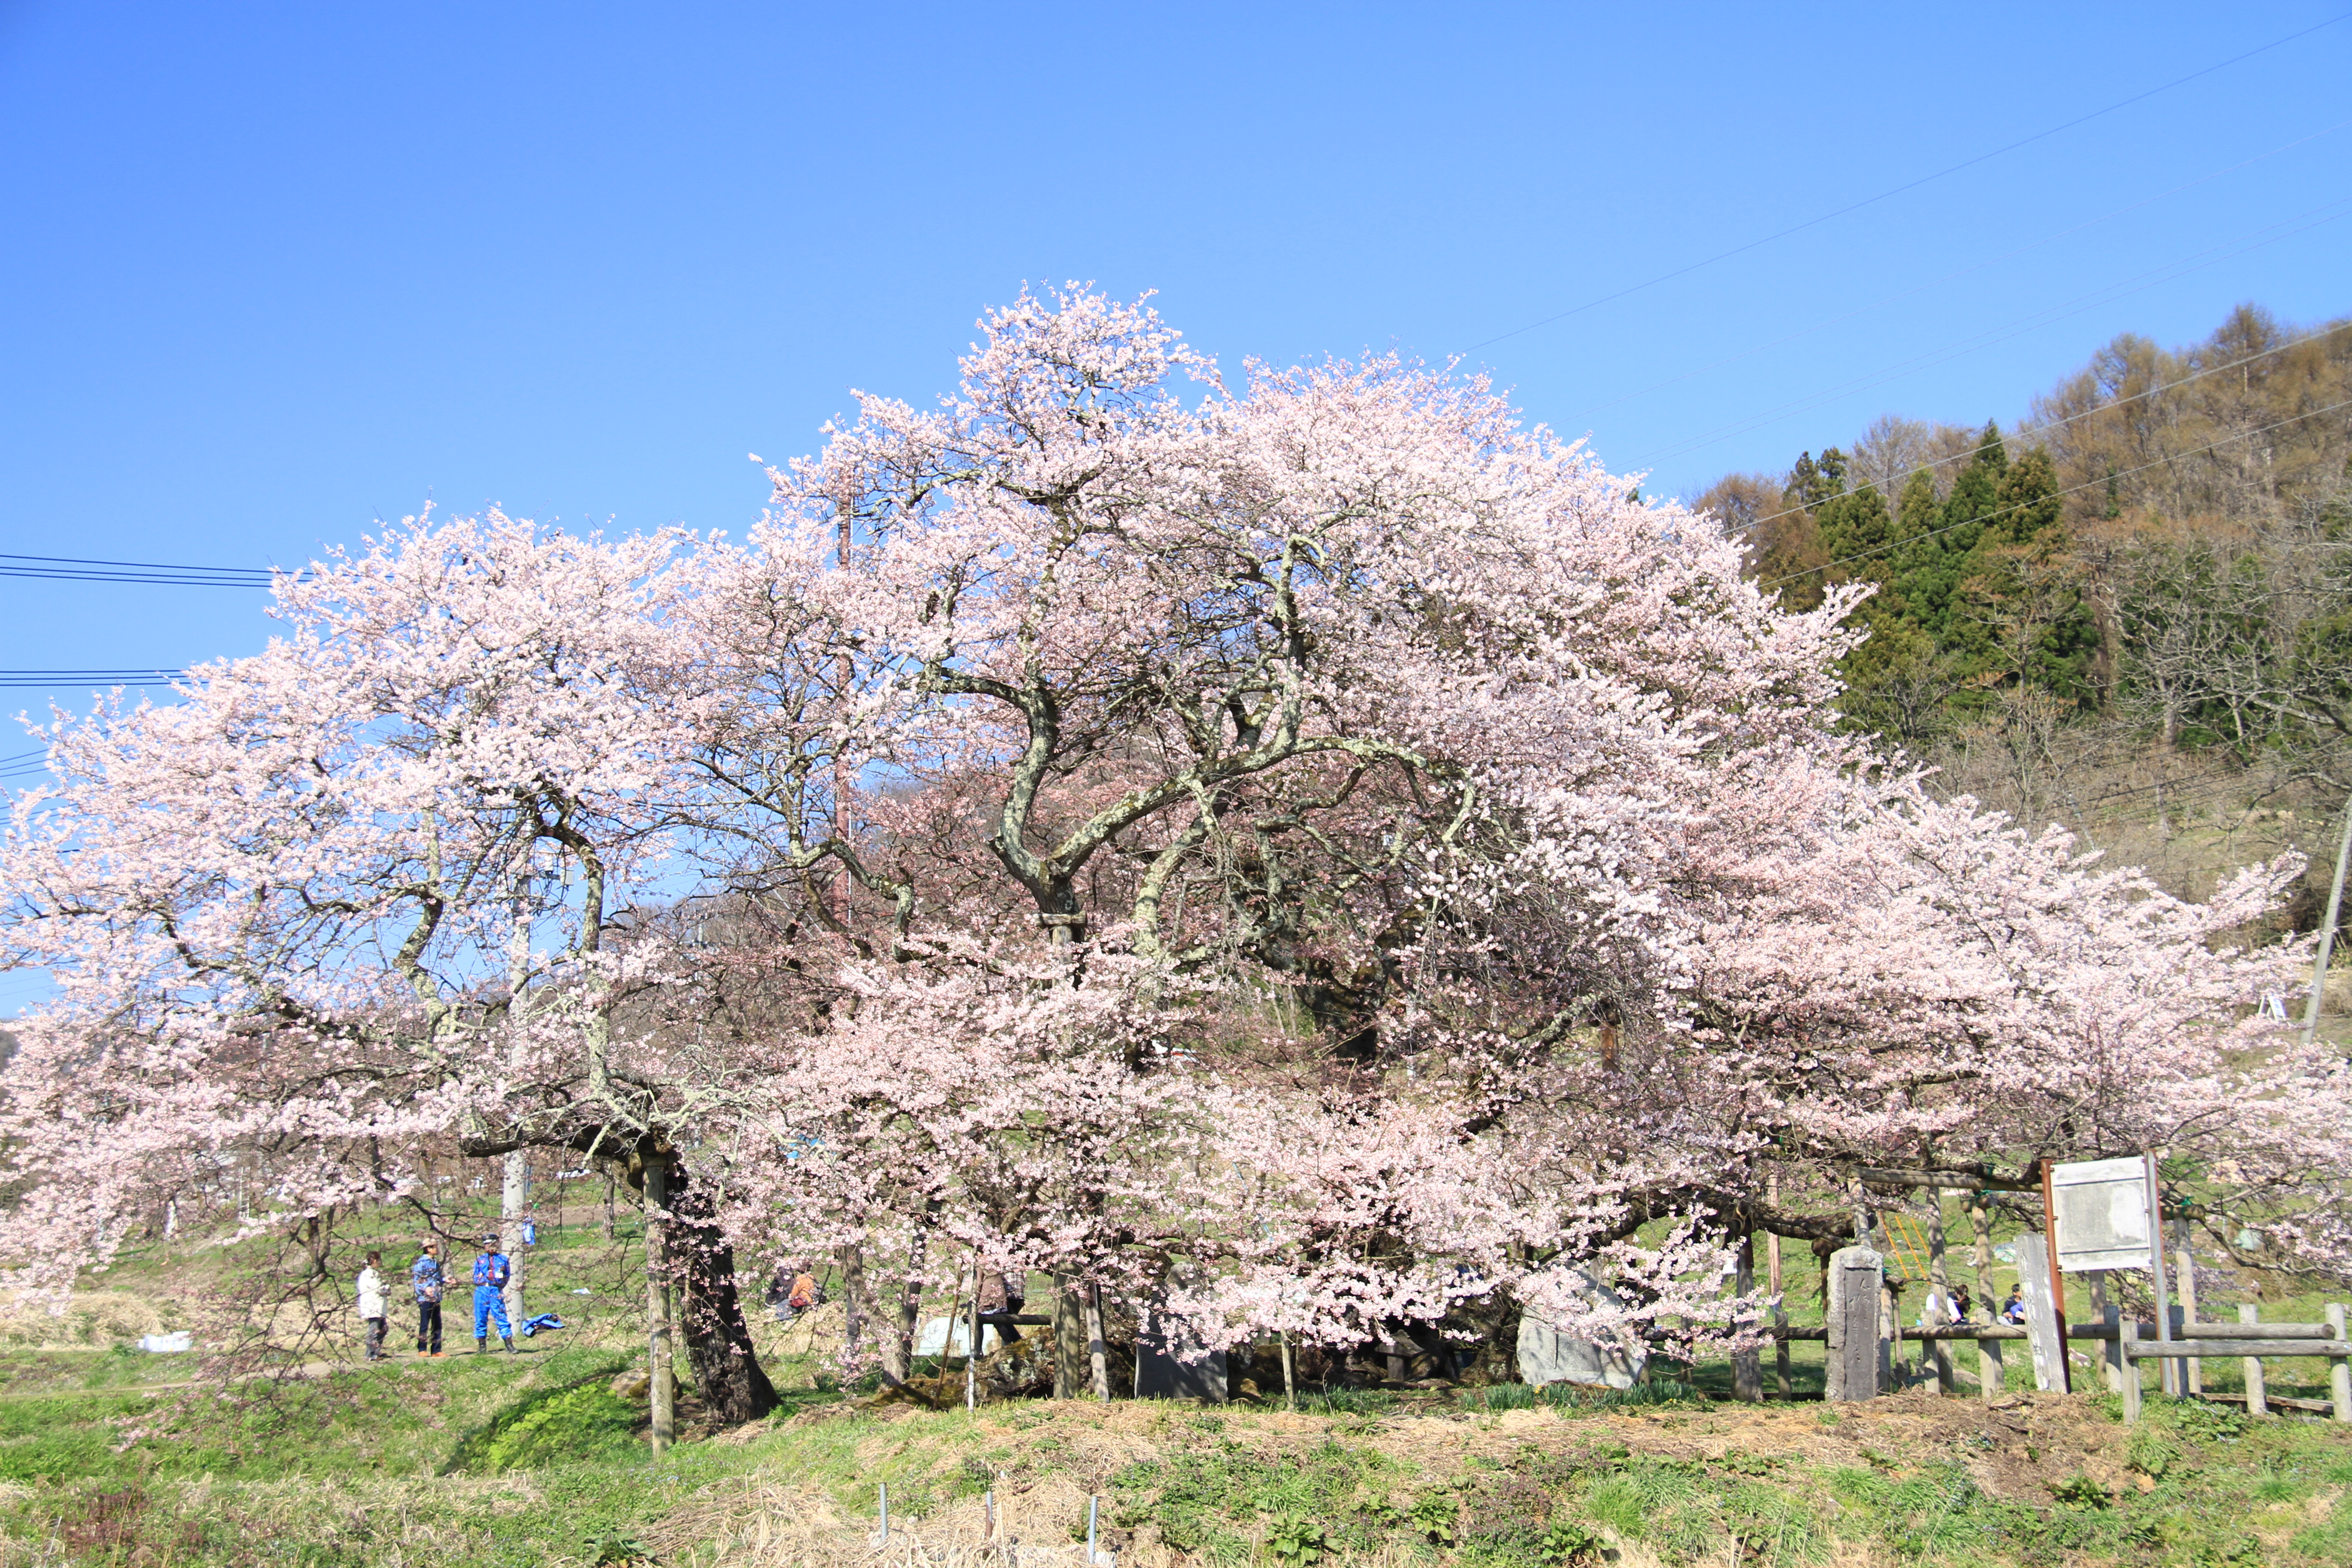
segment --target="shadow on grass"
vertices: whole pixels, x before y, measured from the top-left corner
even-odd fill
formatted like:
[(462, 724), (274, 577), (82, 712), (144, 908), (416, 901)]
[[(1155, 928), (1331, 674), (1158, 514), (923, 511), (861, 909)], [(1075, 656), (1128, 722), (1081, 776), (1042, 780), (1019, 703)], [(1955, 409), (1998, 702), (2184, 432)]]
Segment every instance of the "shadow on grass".
[(459, 1437), (440, 1472), (445, 1475), (488, 1474), (569, 1463), (625, 1458), (635, 1451), (644, 1407), (611, 1391), (610, 1381), (635, 1359), (628, 1352), (580, 1351), (559, 1382), (527, 1394), (494, 1413), (487, 1421)]

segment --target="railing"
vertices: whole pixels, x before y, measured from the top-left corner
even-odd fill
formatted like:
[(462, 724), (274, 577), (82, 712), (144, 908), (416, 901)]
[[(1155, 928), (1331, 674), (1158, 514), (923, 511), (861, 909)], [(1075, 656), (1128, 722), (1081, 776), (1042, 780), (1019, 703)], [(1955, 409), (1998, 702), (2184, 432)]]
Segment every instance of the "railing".
[[(2067, 1340), (2108, 1342), (2111, 1380), (2122, 1393), (2126, 1423), (2139, 1419), (2142, 1399), (2137, 1363), (2147, 1360), (2240, 1357), (2245, 1360), (2247, 1393), (2242, 1397), (2251, 1414), (2266, 1414), (2270, 1403), (2331, 1413), (2336, 1421), (2352, 1423), (2352, 1339), (2347, 1339), (2345, 1306), (2330, 1304), (2326, 1321), (2262, 1323), (2253, 1306), (2241, 1307), (2241, 1322), (2190, 1321), (2173, 1324), (2170, 1341), (2143, 1339), (2142, 1325), (2136, 1321), (2067, 1325)], [(2331, 1357), (2331, 1398), (2327, 1402), (2280, 1399), (2266, 1394), (2261, 1359), (2301, 1356)], [(2030, 1339), (2026, 1327), (1997, 1323), (1942, 1325), (1903, 1329), (1893, 1339), (1924, 1342), (1996, 1342)], [(1769, 1331), (1777, 1341), (1827, 1342), (1828, 1329), (1778, 1326)]]

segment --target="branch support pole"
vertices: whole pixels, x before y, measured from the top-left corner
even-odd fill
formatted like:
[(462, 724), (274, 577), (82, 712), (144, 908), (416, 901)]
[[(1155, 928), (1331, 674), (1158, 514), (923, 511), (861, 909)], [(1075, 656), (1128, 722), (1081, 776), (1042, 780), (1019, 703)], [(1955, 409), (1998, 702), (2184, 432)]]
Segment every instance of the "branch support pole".
[(672, 1371), (674, 1353), (667, 1272), (667, 1207), (669, 1166), (666, 1157), (648, 1161), (645, 1170), (646, 1236), (651, 1417), (649, 1439), (652, 1453), (658, 1458), (675, 1441), (675, 1382)]

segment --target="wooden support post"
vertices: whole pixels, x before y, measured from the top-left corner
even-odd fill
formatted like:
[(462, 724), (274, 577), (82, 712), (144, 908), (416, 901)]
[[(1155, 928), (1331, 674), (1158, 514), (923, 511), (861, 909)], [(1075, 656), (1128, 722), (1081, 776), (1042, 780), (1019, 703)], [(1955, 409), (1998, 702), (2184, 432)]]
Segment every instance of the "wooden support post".
[[(1733, 1359), (1734, 1398), (1746, 1402), (1761, 1403), (1763, 1396), (1759, 1351), (1748, 1350), (1735, 1352)], [(1743, 1299), (1754, 1292), (1753, 1245), (1754, 1237), (1752, 1227), (1742, 1235), (1738, 1250), (1734, 1286), (1735, 1293)]]
[(673, 1352), (667, 1264), (668, 1181), (669, 1167), (666, 1158), (648, 1161), (645, 1167), (645, 1249), (647, 1289), (650, 1391), (649, 1449), (657, 1458), (672, 1446), (675, 1436), (675, 1385), (672, 1371)]
[[(2108, 1270), (2087, 1270), (2084, 1279), (2092, 1313), (2106, 1328), (2112, 1331), (2119, 1321), (2119, 1308), (2111, 1297)], [(2112, 1339), (2103, 1361), (2105, 1384), (2110, 1393), (2119, 1393), (2121, 1387), (2120, 1352), (2114, 1350)]]
[[(2140, 1419), (2142, 1409), (2142, 1392), (2139, 1363), (2126, 1355), (2124, 1360), (2125, 1374), (2122, 1384), (2123, 1419), (2127, 1425), (2136, 1423)], [(2138, 1326), (2136, 1319), (2123, 1318), (2119, 1324), (2119, 1343), (2137, 1339)]]
[[(1975, 1250), (1974, 1260), (1982, 1321), (1989, 1324), (1996, 1321), (2001, 1298), (1995, 1284), (1993, 1248), (1988, 1200), (1981, 1190), (1970, 1195), (1969, 1213)], [(2000, 1396), (2005, 1387), (2005, 1366), (2001, 1341), (1978, 1341), (1978, 1366), (1980, 1397), (1989, 1402)]]
[[(2330, 1357), (2331, 1365), (2330, 1377), (2334, 1420), (2339, 1423), (2352, 1423), (2352, 1366), (2343, 1355)], [(2328, 1303), (2326, 1309), (2325, 1319), (2331, 1331), (2331, 1337), (2339, 1342), (2347, 1339), (2347, 1309), (2344, 1303)]]
[[(2137, 1376), (2137, 1370), (2126, 1367), (2119, 1337), (2105, 1342), (2102, 1348), (2102, 1360), (2105, 1384), (2109, 1392), (2121, 1394), (2126, 1375)], [(2122, 1321), (2120, 1306), (2114, 1303), (2107, 1303), (2099, 1308), (2104, 1326), (2112, 1331), (2119, 1330)]]
[[(2247, 1357), (2243, 1359), (2246, 1406), (2249, 1416), (2264, 1416), (2269, 1415), (2264, 1372), (2259, 1357)], [(2260, 1322), (2260, 1309), (2256, 1303), (2242, 1303), (2238, 1310), (2239, 1322), (2249, 1325)]]
[[(2179, 1223), (2177, 1234), (2178, 1246), (2175, 1256), (2176, 1275), (2183, 1329), (2199, 1321), (2199, 1309), (2189, 1227), (2185, 1220)], [(2202, 1394), (2201, 1359), (2192, 1358), (2183, 1362), (2182, 1384), (2187, 1395), (2194, 1397)]]
[[(1930, 1187), (1927, 1194), (1936, 1209), (1927, 1231), (1931, 1298), (1925, 1320), (1930, 1327), (1946, 1325), (1954, 1320), (1943, 1218), (1943, 1201), (1941, 1190)], [(1948, 1395), (1957, 1391), (1952, 1353), (1946, 1341), (1933, 1341), (1927, 1344), (1927, 1357), (1932, 1360), (1938, 1394)]]
[[(1774, 1300), (1773, 1323), (1776, 1327), (1785, 1329), (1787, 1322), (1781, 1260), (1780, 1237), (1778, 1233), (1767, 1232), (1768, 1289)], [(1775, 1367), (1780, 1397), (1785, 1401), (1792, 1398), (1790, 1342), (1784, 1334), (1775, 1337)], [(1768, 1198), (1777, 1206), (1779, 1196), (1779, 1179), (1775, 1176), (1768, 1180)]]

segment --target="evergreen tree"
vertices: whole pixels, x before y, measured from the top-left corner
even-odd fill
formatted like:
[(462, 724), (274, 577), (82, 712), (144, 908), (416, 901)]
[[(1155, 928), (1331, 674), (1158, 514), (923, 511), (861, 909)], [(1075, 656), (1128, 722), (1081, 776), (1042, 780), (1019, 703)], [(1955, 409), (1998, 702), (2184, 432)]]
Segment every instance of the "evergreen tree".
[(1814, 511), (1832, 498), (1844, 493), (1849, 460), (1836, 447), (1825, 449), (1817, 463), (1809, 451), (1802, 453), (1791, 470), (1784, 494), (1784, 504)]
[(1832, 563), (1836, 580), (1860, 580), (1885, 584), (1895, 570), (1888, 552), (1895, 536), (1895, 521), (1875, 487), (1865, 484), (1861, 489), (1833, 496), (1820, 505), (1816, 521), (1822, 547)]
[(1983, 531), (1983, 521), (2000, 507), (1999, 489), (2009, 464), (1997, 426), (1989, 421), (1977, 449), (1939, 506), (1935, 505), (1933, 479), (1923, 468), (1906, 483), (1901, 503), (1902, 531), (1909, 542), (1904, 550), (1905, 563), (1895, 580), (1910, 618), (1940, 645), (1948, 640), (1952, 603), (1964, 563)]
[(2095, 696), (2089, 676), (2098, 644), (2098, 627), (2084, 596), (2083, 570), (2069, 550), (2055, 469), (2046, 451), (2037, 446), (2000, 472), (1974, 543), (1955, 569), (1956, 588), (1942, 642), (1957, 655), (1966, 674), (2035, 687), (2073, 704), (2087, 705)]
[(2055, 469), (2045, 448), (2037, 446), (2027, 452), (2003, 473), (1997, 489), (1998, 510), (1988, 521), (1981, 543), (1989, 545), (1997, 541), (2026, 546), (2044, 556), (2065, 546), (2062, 521), (2063, 508)]

